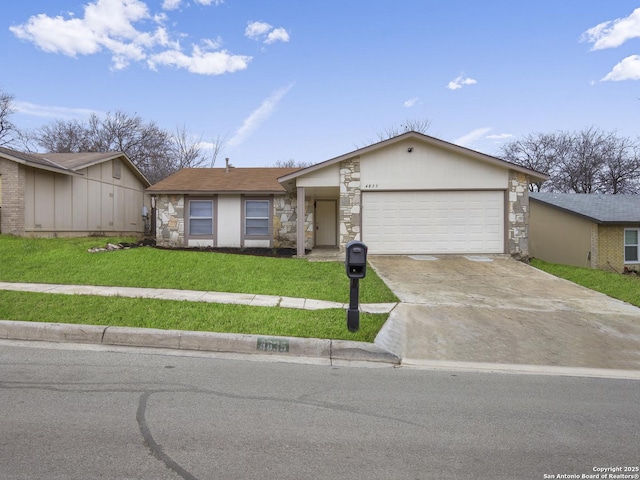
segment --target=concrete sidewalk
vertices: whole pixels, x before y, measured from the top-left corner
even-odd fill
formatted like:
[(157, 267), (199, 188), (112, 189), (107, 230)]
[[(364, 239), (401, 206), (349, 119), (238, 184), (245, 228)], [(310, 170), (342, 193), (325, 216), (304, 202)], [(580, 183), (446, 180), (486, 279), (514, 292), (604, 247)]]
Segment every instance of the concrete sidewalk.
[[(23, 292), (81, 295), (112, 296), (198, 302), (247, 305), (265, 307), (277, 307), (310, 310), (335, 309), (348, 309), (348, 304), (337, 302), (300, 298), (264, 295), (170, 289), (76, 285), (29, 283), (16, 283), (0, 282), (0, 290), (25, 291)], [(376, 303), (374, 304), (360, 304), (360, 310), (366, 313), (381, 314), (391, 312), (397, 303)]]
[[(401, 361), (398, 357), (373, 344), (341, 340), (237, 334), (104, 326), (13, 321), (0, 320), (0, 339), (30, 341), (91, 344), (114, 347), (118, 346), (222, 353), (267, 355), (285, 360), (303, 360), (318, 364), (338, 365), (345, 362), (374, 362), (378, 364), (398, 365)], [(40, 293), (110, 296), (249, 305), (263, 307), (275, 307), (312, 310), (348, 308), (347, 304), (310, 299), (260, 295), (166, 289), (19, 283), (0, 282), (0, 290), (7, 290)], [(361, 304), (361, 311), (371, 313), (388, 313), (397, 305), (393, 304)]]

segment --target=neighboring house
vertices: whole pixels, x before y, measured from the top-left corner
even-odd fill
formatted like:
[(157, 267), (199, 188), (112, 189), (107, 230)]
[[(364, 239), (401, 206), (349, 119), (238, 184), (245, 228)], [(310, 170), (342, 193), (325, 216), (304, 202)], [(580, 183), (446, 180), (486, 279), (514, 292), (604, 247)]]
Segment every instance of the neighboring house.
[(616, 195), (549, 193), (531, 193), (530, 226), (530, 255), (548, 262), (618, 271), (622, 272), (625, 268), (636, 270), (640, 264), (640, 195)]
[(99, 235), (131, 235), (142, 236), (145, 232), (145, 220), (143, 216), (143, 207), (148, 208), (149, 204), (145, 190), (150, 184), (147, 180), (123, 153), (80, 153), (42, 154), (24, 153), (0, 147), (0, 233), (34, 237), (61, 237)]
[(299, 256), (316, 247), (343, 247), (351, 240), (362, 240), (374, 254), (505, 253), (528, 258), (528, 186), (530, 182), (547, 180), (546, 175), (490, 156), (415, 132), (403, 134), (306, 168), (298, 169), (247, 168), (184, 169), (147, 189), (154, 198), (157, 211), (157, 244), (170, 246), (261, 247), (295, 247)]

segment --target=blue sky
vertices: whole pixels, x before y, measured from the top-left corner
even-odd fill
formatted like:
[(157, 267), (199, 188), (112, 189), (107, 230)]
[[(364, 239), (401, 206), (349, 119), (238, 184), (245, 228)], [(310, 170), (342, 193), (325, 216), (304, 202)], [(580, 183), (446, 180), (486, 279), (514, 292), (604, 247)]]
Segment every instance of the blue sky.
[(493, 155), (502, 144), (530, 133), (582, 129), (593, 125), (635, 139), (640, 122), (640, 1), (612, 0), (403, 0), (36, 0), (3, 3), (0, 25), (0, 88), (16, 97), (14, 122), (23, 129), (37, 128), (55, 119), (86, 118), (87, 114), (123, 111), (153, 121), (170, 132), (183, 125), (197, 139), (209, 142), (226, 135), (226, 149), (221, 153), (237, 167), (269, 166), (282, 159), (317, 163), (348, 152), (375, 139), (378, 133), (407, 119), (431, 120), (428, 134)]

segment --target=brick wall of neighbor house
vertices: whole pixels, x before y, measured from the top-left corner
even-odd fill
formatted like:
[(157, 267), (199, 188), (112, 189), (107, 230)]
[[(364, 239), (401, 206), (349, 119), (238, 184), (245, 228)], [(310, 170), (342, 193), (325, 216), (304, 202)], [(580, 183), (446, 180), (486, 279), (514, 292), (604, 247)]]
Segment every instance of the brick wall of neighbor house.
[(24, 202), (25, 180), (25, 169), (20, 165), (11, 161), (0, 159), (0, 173), (2, 184), (2, 199), (0, 199), (0, 233), (23, 236), (25, 232), (25, 206)]
[(529, 256), (528, 239), (528, 220), (529, 212), (528, 177), (524, 174), (510, 170), (509, 178), (508, 207), (508, 253), (517, 258), (527, 260)]
[(597, 268), (599, 261), (599, 252), (598, 231), (599, 225), (593, 221), (591, 224), (590, 253), (590, 262), (589, 267), (593, 268)]
[(597, 268), (605, 270), (622, 272), (624, 268), (624, 227), (613, 225), (598, 225), (598, 249)]
[(156, 242), (158, 246), (175, 247), (179, 247), (184, 246), (184, 236), (185, 232), (184, 227), (184, 195), (158, 195), (156, 198)]
[[(275, 195), (273, 201), (273, 224), (274, 248), (296, 248), (297, 236), (297, 195), (294, 193), (288, 193), (284, 195)], [(313, 248), (313, 212), (311, 200), (305, 200), (305, 249), (309, 249)]]
[(361, 195), (360, 172), (360, 158), (353, 158), (340, 162), (339, 171), (340, 202), (339, 209), (339, 222), (340, 250), (344, 251), (345, 246), (349, 241), (361, 239), (360, 225), (361, 223)]

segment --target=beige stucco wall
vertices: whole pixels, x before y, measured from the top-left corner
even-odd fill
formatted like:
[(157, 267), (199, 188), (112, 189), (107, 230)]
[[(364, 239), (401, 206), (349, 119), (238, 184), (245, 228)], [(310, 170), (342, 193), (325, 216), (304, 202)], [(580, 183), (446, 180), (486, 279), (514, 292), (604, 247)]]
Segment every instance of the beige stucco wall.
[(296, 179), (296, 187), (338, 187), (340, 178), (339, 177), (339, 164), (334, 164), (318, 170), (313, 171)]
[(487, 163), (464, 157), (457, 153), (413, 140), (407, 140), (361, 155), (360, 179), (362, 190), (417, 190), (474, 189), (506, 189), (508, 182), (508, 170)]
[(217, 223), (217, 232), (218, 236), (217, 240), (218, 246), (223, 247), (239, 248), (241, 244), (242, 214), (242, 207), (241, 196), (239, 195), (218, 195), (217, 198), (218, 203), (217, 208), (217, 213), (219, 221)]
[(590, 253), (592, 249), (591, 240), (592, 222), (582, 217), (554, 208), (533, 200), (530, 204), (529, 227), (529, 252), (531, 256), (548, 262), (585, 267), (591, 266)]

